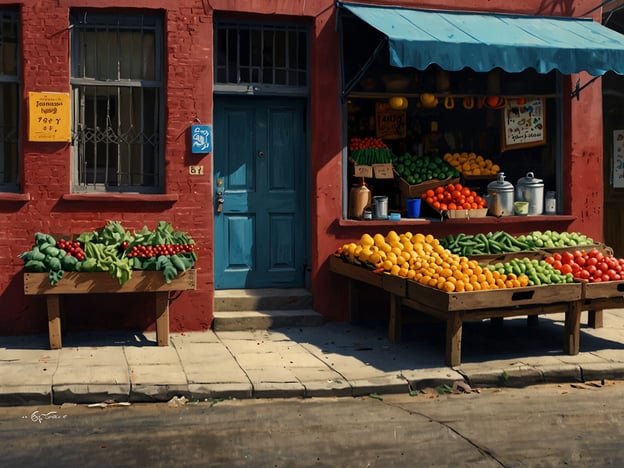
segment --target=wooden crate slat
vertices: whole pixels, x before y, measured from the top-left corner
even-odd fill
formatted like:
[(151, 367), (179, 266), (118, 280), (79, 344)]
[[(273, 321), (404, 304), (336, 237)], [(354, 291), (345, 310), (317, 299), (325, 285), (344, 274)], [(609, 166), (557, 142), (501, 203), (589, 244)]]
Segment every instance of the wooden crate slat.
[(624, 281), (609, 281), (607, 282), (595, 282), (597, 283), (584, 282), (583, 287), (584, 287), (583, 296), (586, 299), (613, 298), (624, 296)]
[(381, 275), (382, 279), (382, 285), (383, 289), (390, 293), (400, 297), (405, 297), (407, 293), (407, 282), (406, 278), (400, 277), (386, 273)]
[(458, 310), (487, 309), (523, 305), (542, 304), (580, 300), (583, 286), (579, 283), (572, 283), (538, 286), (514, 288), (506, 288), (482, 291), (476, 291), (457, 293), (449, 293), (430, 287), (422, 285), (414, 281), (408, 281), (407, 297), (421, 303), (448, 310)]
[(54, 286), (50, 285), (48, 273), (24, 273), (24, 294), (28, 295), (51, 294), (123, 293), (192, 290), (196, 289), (196, 269), (191, 269), (181, 273), (168, 284), (167, 284), (161, 271), (145, 271), (137, 270), (133, 271), (131, 279), (122, 285), (107, 272), (65, 272), (62, 279)]
[(374, 273), (370, 270), (361, 266), (352, 264), (345, 261), (340, 257), (336, 255), (332, 255), (329, 260), (330, 264), (330, 270), (333, 272), (349, 277), (349, 278), (382, 288), (382, 275)]

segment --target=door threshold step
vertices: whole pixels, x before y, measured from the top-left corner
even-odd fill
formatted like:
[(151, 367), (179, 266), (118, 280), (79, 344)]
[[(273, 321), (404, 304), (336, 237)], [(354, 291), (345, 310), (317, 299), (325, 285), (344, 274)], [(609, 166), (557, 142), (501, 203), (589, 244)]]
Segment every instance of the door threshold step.
[(272, 310), (250, 311), (215, 311), (212, 327), (213, 331), (232, 331), (255, 330), (263, 330), (279, 328), (320, 326), (323, 322), (322, 315), (310, 309), (298, 309), (296, 310)]
[(263, 310), (291, 310), (312, 309), (312, 295), (307, 289), (290, 289), (269, 288), (265, 289), (248, 289), (216, 290), (214, 294), (214, 312), (244, 311)]

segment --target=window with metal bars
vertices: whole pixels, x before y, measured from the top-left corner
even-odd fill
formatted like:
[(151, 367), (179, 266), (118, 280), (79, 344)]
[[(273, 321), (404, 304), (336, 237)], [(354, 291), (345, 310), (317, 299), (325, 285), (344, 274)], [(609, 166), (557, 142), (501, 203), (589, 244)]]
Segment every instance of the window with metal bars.
[(0, 9), (0, 191), (11, 192), (17, 191), (19, 187), (18, 130), (19, 114), (20, 76), (18, 56), (19, 56), (19, 16), (16, 11)]
[(215, 25), (215, 91), (282, 93), (295, 94), (306, 94), (308, 86), (308, 34), (305, 26), (295, 25), (263, 25), (222, 21), (218, 21)]
[(94, 14), (90, 12), (71, 12), (71, 76), (73, 111), (73, 128), (72, 141), (74, 153), (73, 178), (73, 192), (97, 191), (158, 193), (163, 191), (163, 151), (162, 138), (163, 118), (162, 105), (163, 99), (162, 18), (151, 15), (126, 15)]

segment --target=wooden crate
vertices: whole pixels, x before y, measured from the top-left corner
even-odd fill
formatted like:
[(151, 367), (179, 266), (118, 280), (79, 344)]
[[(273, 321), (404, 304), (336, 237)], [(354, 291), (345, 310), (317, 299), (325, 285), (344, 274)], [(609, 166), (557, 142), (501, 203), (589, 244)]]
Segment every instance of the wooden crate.
[(165, 280), (162, 271), (151, 271), (133, 270), (131, 279), (122, 285), (107, 272), (65, 272), (62, 278), (56, 285), (52, 286), (47, 273), (24, 273), (24, 295), (54, 294), (117, 293), (158, 292), (186, 290), (196, 289), (196, 269), (190, 269), (181, 273), (168, 284)]
[(593, 282), (584, 281), (582, 282), (583, 286), (583, 299), (594, 299), (613, 298), (624, 297), (624, 281), (618, 281)]
[(421, 198), (422, 194), (430, 189), (434, 189), (441, 185), (454, 184), (459, 182), (459, 177), (449, 178), (443, 180), (437, 179), (432, 179), (419, 184), (411, 185), (395, 171), (394, 172), (398, 180), (399, 189), (404, 198), (404, 199), (411, 198)]
[(415, 281), (407, 280), (407, 298), (414, 301), (435, 309), (447, 311), (481, 309), (489, 309), (538, 304), (550, 304), (560, 302), (580, 301), (582, 293), (582, 283), (573, 283), (487, 290), (483, 291), (459, 292), (449, 293), (435, 288), (422, 285)]

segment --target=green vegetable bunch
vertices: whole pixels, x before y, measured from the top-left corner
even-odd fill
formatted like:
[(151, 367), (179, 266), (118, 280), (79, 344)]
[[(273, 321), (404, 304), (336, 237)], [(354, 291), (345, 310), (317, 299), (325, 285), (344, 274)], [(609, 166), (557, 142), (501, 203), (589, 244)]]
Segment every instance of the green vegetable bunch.
[(459, 176), (459, 172), (453, 167), (443, 160), (440, 156), (426, 154), (420, 157), (409, 153), (405, 153), (402, 155), (396, 156), (393, 161), (393, 165), (399, 175), (410, 185), (419, 184), (429, 180), (437, 179), (438, 180), (445, 180), (449, 178), (454, 178)]
[(535, 231), (523, 236), (518, 236), (518, 239), (527, 243), (530, 249), (534, 250), (542, 248), (552, 248), (569, 247), (593, 245), (595, 240), (578, 232), (560, 232), (547, 230), (543, 232), (539, 231)]
[(593, 239), (578, 232), (558, 232), (549, 230), (544, 232), (534, 231), (526, 235), (515, 236), (503, 231), (483, 233), (472, 235), (460, 233), (455, 236), (451, 234), (439, 239), (442, 246), (455, 254), (465, 256), (491, 254), (513, 253), (523, 251), (533, 251), (545, 248), (551, 248), (589, 246), (594, 244)]
[(167, 283), (171, 282), (178, 274), (193, 267), (197, 257), (194, 247), (194, 241), (186, 232), (175, 231), (169, 223), (161, 221), (154, 231), (150, 231), (145, 225), (139, 233), (135, 232), (133, 237), (129, 242), (121, 244), (126, 256), (132, 260), (133, 268), (137, 270), (155, 270), (162, 271)]
[(518, 276), (522, 274), (527, 275), (530, 286), (570, 283), (574, 282), (574, 277), (571, 273), (565, 274), (555, 268), (544, 260), (531, 259), (525, 258), (521, 259), (517, 258), (504, 263), (499, 262), (492, 265), (485, 266), (492, 271), (496, 270), (501, 274), (514, 274)]
[(50, 282), (53, 286), (62, 279), (63, 271), (71, 268), (71, 264), (78, 261), (75, 257), (68, 256), (66, 251), (56, 247), (56, 239), (50, 235), (37, 232), (35, 235), (35, 243), (30, 251), (24, 252), (17, 256), (25, 262), (24, 267), (27, 271), (38, 272), (48, 272)]

